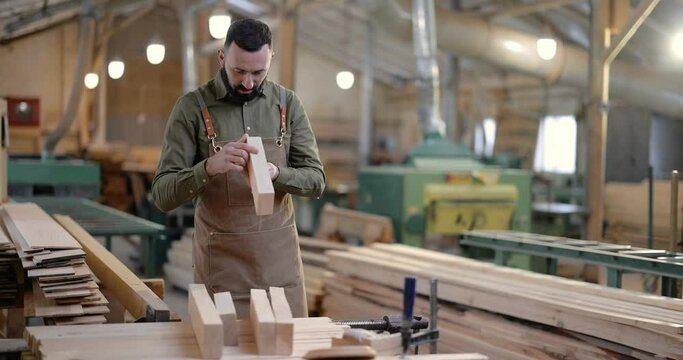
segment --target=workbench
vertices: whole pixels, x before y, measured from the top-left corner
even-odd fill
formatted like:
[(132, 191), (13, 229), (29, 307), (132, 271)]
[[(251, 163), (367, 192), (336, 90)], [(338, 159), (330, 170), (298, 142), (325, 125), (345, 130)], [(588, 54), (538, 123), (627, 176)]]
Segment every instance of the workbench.
[(499, 265), (506, 265), (506, 260), (510, 253), (521, 253), (545, 257), (548, 262), (548, 274), (555, 274), (557, 267), (557, 258), (568, 258), (598, 265), (605, 266), (607, 271), (607, 286), (621, 288), (622, 282), (622, 275), (626, 272), (633, 272), (653, 274), (662, 278), (662, 288), (661, 295), (666, 296), (675, 296), (677, 291), (676, 286), (677, 279), (683, 278), (683, 253), (634, 247), (630, 245), (625, 245), (544, 235), (510, 231), (471, 231), (463, 234), (459, 244), (493, 249), (496, 253), (495, 262)]
[(69, 216), (86, 230), (91, 236), (101, 236), (105, 238), (105, 246), (107, 250), (111, 251), (113, 236), (119, 236), (138, 235), (142, 237), (145, 262), (145, 277), (150, 278), (155, 277), (160, 264), (157, 256), (159, 242), (165, 241), (165, 227), (161, 225), (112, 208), (84, 198), (72, 197), (56, 197), (43, 196), (39, 197), (29, 197), (11, 198), (16, 202), (29, 202), (36, 203), (50, 215), (59, 214)]

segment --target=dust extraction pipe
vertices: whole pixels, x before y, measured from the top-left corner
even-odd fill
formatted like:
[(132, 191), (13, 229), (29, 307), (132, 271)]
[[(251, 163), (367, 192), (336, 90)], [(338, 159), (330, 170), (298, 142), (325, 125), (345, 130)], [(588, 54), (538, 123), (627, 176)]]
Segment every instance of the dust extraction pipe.
[(424, 138), (443, 138), (445, 134), (445, 125), (440, 115), (440, 93), (439, 72), (437, 58), (434, 6), (434, 0), (413, 0), (413, 17), (412, 22), (415, 53), (417, 57), (418, 89), (418, 112)]
[(91, 3), (86, 3), (82, 10), (80, 18), (79, 51), (77, 59), (77, 63), (72, 84), (71, 92), (67, 106), (61, 121), (53, 131), (46, 138), (43, 143), (41, 155), (42, 159), (47, 159), (52, 158), (55, 147), (67, 131), (75, 119), (83, 88), (83, 79), (87, 69), (92, 52), (92, 37), (94, 33), (95, 27), (94, 9)]
[[(551, 60), (542, 60), (536, 54), (536, 44), (538, 37), (530, 34), (495, 25), (476, 17), (464, 15), (450, 11), (439, 11), (436, 15), (436, 26), (437, 42), (441, 50), (460, 56), (478, 59), (494, 64), (541, 77), (551, 84), (558, 83), (587, 89), (588, 79), (588, 52), (582, 48), (558, 42), (556, 56)], [(615, 61), (611, 64), (610, 75), (610, 93), (635, 105), (666, 115), (683, 118), (683, 82), (679, 77), (667, 75), (628, 63)], [(411, 38), (411, 20), (394, 0), (383, 0), (370, 2), (361, 2), (371, 13), (372, 17), (388, 30), (400, 37)]]

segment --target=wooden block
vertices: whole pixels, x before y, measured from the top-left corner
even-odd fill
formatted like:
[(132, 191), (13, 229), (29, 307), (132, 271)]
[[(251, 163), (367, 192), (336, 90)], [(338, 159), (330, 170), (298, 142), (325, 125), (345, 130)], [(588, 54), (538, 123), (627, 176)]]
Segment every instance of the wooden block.
[(293, 346), (294, 336), (294, 328), (292, 312), (285, 295), (284, 289), (280, 287), (270, 287), (269, 289), (271, 300), (271, 304), (276, 324), (276, 342), (275, 346), (277, 355), (291, 355)]
[(248, 164), (248, 169), (249, 179), (257, 215), (267, 215), (272, 214), (274, 202), (274, 190), (272, 182), (269, 175), (265, 153), (262, 142), (261, 137), (247, 137), (247, 143), (258, 148), (258, 154), (250, 154)]
[(265, 290), (261, 289), (251, 289), (250, 314), (250, 319), (259, 355), (276, 355), (276, 327), (275, 318)]
[(223, 340), (223, 326), (220, 316), (205, 287), (204, 284), (190, 284), (188, 291), (188, 310), (195, 335), (203, 358), (220, 358), (222, 354)]
[(237, 323), (237, 318), (236, 311), (230, 292), (222, 292), (220, 293), (214, 293), (214, 299), (215, 305), (223, 324), (223, 342), (224, 346), (238, 346), (238, 339), (239, 329)]

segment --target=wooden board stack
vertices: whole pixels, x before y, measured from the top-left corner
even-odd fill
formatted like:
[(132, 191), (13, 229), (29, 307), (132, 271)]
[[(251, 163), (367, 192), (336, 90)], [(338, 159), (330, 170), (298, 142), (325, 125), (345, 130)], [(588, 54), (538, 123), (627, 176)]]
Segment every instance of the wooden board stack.
[[(607, 224), (605, 240), (617, 243), (628, 244), (640, 247), (647, 247), (648, 195), (648, 184), (646, 180), (639, 183), (623, 183), (613, 182), (606, 184), (605, 197), (605, 220)], [(670, 250), (671, 233), (670, 220), (670, 181), (659, 180), (654, 182), (653, 189), (653, 232), (654, 248)], [(679, 217), (683, 217), (683, 192), (679, 191), (678, 198), (679, 209), (678, 211)], [(683, 230), (683, 218), (679, 218), (678, 223), (679, 231)]]
[(85, 262), (85, 253), (78, 242), (72, 236), (37, 205), (26, 202), (26, 204), (7, 204), (1, 207), (0, 213), (11, 239), (17, 247), (22, 266), (32, 283), (32, 290), (25, 293), (25, 316), (45, 318), (48, 323), (67, 324), (102, 323), (107, 322), (102, 314), (109, 313), (108, 302), (99, 290), (95, 277)]
[(299, 236), (299, 241), (304, 273), (304, 283), (306, 292), (309, 315), (313, 316), (317, 316), (322, 313), (322, 302), (324, 295), (324, 285), (325, 277), (328, 272), (328, 259), (324, 251), (331, 250), (345, 251), (350, 246), (343, 243), (317, 239), (303, 236)]
[(359, 211), (341, 208), (328, 203), (323, 208), (320, 218), (320, 222), (316, 234), (316, 238), (330, 240), (357, 245), (369, 245), (376, 242), (389, 243), (394, 242), (393, 229), (392, 221), (389, 217), (366, 213)]
[[(234, 306), (213, 305), (203, 284), (191, 284), (188, 305), (191, 322), (145, 323), (90, 325), (70, 326), (67, 333), (62, 329), (51, 327), (28, 327), (24, 335), (33, 356), (40, 358), (96, 358), (101, 359), (164, 358), (205, 358), (254, 359), (265, 353), (277, 353), (279, 358), (299, 358), (310, 350), (331, 348), (333, 338), (341, 338), (346, 327), (336, 325), (328, 318), (288, 318), (284, 307), (288, 307), (282, 291), (271, 289), (271, 295), (276, 297), (272, 305), (262, 289), (261, 304), (257, 305), (251, 320), (224, 321), (233, 318), (226, 313), (234, 310)], [(224, 346), (224, 335), (237, 332), (238, 346)], [(274, 327), (264, 333), (261, 321), (269, 321), (261, 315), (262, 310), (271, 315)], [(228, 297), (222, 301), (233, 302), (227, 293), (219, 293)]]
[[(347, 252), (328, 252), (330, 267), (338, 274), (325, 285), (329, 292), (324, 301), (326, 315), (336, 318), (369, 319), (400, 313), (403, 276), (412, 275), (418, 278), (417, 293), (428, 297), (431, 278), (439, 278), (438, 298), (440, 302), (438, 325), (441, 331), (440, 351), (475, 351), (494, 358), (525, 359), (573, 358), (580, 359), (620, 359), (625, 358), (653, 359), (657, 356), (665, 358), (683, 359), (683, 300), (665, 298), (519, 270), (500, 267), (467, 259), (401, 245), (376, 244), (370, 248), (352, 248)], [(428, 301), (423, 297), (416, 302), (417, 314), (429, 315)]]
[(0, 307), (5, 308), (10, 307), (21, 306), (20, 296), (23, 296), (21, 291), (23, 287), (24, 279), (22, 270), (17, 252), (15, 247), (1, 226), (0, 228)]
[(181, 289), (188, 290), (188, 284), (193, 283), (192, 252), (192, 248), (194, 228), (187, 228), (179, 240), (173, 242), (167, 253), (168, 261), (163, 267), (168, 282), (172, 285)]

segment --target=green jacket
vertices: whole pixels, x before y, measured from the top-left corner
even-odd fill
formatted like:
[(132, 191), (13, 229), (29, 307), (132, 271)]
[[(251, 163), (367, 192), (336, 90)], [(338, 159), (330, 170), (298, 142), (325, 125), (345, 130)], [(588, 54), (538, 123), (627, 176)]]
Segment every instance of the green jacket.
[[(206, 137), (206, 129), (202, 120), (200, 107), (194, 94), (189, 93), (179, 98), (172, 111), (166, 127), (160, 160), (156, 174), (152, 184), (152, 194), (157, 207), (163, 211), (169, 211), (194, 199), (201, 194), (208, 180), (205, 163), (209, 155), (210, 140)], [(231, 141), (239, 139), (244, 133), (265, 138), (274, 138), (280, 134), (279, 99), (279, 85), (266, 79), (261, 94), (254, 99), (241, 105), (230, 99), (224, 82), (219, 71), (214, 79), (203, 85), (199, 89), (213, 118), (214, 126), (217, 136), (216, 141)], [(300, 100), (293, 91), (286, 90), (287, 114), (287, 131), (283, 141), (287, 151), (288, 167), (280, 167), (278, 177), (272, 181), (276, 190), (307, 197), (319, 197), (323, 192), (326, 180), (314, 135), (307, 115)]]

